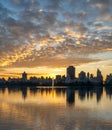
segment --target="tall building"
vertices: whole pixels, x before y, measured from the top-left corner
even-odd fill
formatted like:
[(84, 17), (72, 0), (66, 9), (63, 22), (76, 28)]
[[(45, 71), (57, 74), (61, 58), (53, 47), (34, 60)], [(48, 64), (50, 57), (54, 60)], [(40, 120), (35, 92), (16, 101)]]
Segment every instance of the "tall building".
[(56, 80), (61, 80), (61, 75), (56, 75)]
[(28, 73), (24, 72), (22, 74), (22, 79), (23, 81), (27, 81), (27, 74)]
[(87, 75), (87, 79), (90, 79), (90, 73), (88, 71)]
[(97, 78), (96, 76), (97, 80), (98, 81), (102, 83), (103, 81), (103, 77), (100, 70), (98, 68), (97, 71)]
[(79, 74), (79, 79), (82, 80), (86, 79), (86, 73), (83, 71), (82, 70)]
[(75, 77), (75, 67), (73, 66), (69, 66), (67, 69), (67, 75), (66, 73), (67, 77), (67, 78), (74, 79)]
[(105, 82), (106, 84), (110, 84), (111, 86), (112, 82), (112, 73), (106, 76), (106, 81)]
[(62, 78), (61, 79), (61, 75), (56, 75), (55, 81), (57, 82), (55, 83), (61, 82)]

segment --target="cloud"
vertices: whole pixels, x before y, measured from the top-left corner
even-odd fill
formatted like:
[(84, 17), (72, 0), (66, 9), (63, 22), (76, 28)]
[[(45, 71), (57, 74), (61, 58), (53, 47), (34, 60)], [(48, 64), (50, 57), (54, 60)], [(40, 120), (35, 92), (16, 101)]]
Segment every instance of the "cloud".
[[(106, 23), (102, 20), (105, 11), (105, 15), (104, 19), (111, 20), (111, 17), (109, 12), (110, 6), (110, 1), (105, 1), (97, 0), (87, 2), (83, 2), (75, 0), (63, 1), (65, 0), (48, 0), (45, 2), (33, 0), (34, 1), (16, 0), (6, 0), (9, 5), (5, 5), (3, 0), (0, 3), (0, 11), (1, 9), (0, 15), (1, 19), (0, 20), (0, 56), (1, 54), (0, 65), (2, 67), (22, 67), (29, 66), (27, 67), (44, 66), (54, 67), (61, 66), (66, 66), (73, 62), (74, 65), (78, 65), (96, 61), (98, 60), (102, 60), (102, 58), (97, 59), (88, 57), (92, 54), (102, 53), (110, 50), (112, 45), (111, 40), (112, 42), (111, 33), (111, 24)], [(101, 17), (102, 19), (96, 20)]]
[(91, 5), (98, 8), (105, 8), (109, 6), (110, 6), (111, 0), (93, 0), (89, 1), (93, 4)]
[(89, 22), (88, 25), (97, 26), (95, 27), (103, 26), (103, 22), (101, 21), (97, 21), (93, 22)]
[[(78, 33), (74, 31), (73, 32), (70, 28), (66, 27), (66, 32), (65, 32), (68, 36), (78, 38), (85, 38), (87, 36), (83, 33)], [(84, 29), (80, 26), (76, 26), (74, 27), (82, 30), (85, 30), (85, 27)]]
[(26, 59), (24, 58), (32, 54), (32, 52), (34, 49), (34, 44), (32, 43), (28, 45), (24, 45), (24, 44), (20, 46), (19, 45), (17, 49), (16, 47), (12, 49), (12, 51), (7, 52), (9, 53), (4, 53), (3, 56), (0, 61), (0, 66), (2, 66), (2, 67), (11, 65), (16, 62), (22, 60)]
[[(45, 45), (41, 46), (39, 50), (34, 49), (34, 45), (33, 47), (31, 44), (32, 48), (30, 52), (28, 48), (27, 47), (23, 54), (21, 56), (19, 53), (19, 58), (17, 58), (16, 62), (12, 63), (11, 66), (14, 67), (25, 67), (25, 66), (29, 67), (46, 66), (53, 67), (62, 66), (66, 66), (72, 63), (75, 65), (79, 65), (92, 62), (96, 62), (101, 60), (103, 59), (99, 57), (98, 59), (96, 58), (90, 58), (89, 55), (110, 51), (110, 49), (109, 49), (112, 45), (110, 42), (108, 46), (108, 44), (102, 41), (96, 40), (92, 40), (91, 42), (93, 43), (89, 44), (85, 43), (76, 44), (72, 39), (68, 39), (63, 42), (59, 43), (58, 46), (54, 46), (51, 44), (50, 46), (46, 41), (46, 47)], [(35, 45), (36, 47), (36, 44)]]
[(99, 10), (99, 14), (97, 18), (98, 19), (109, 21), (111, 21), (112, 20), (111, 16), (111, 12), (112, 2), (111, 0), (95, 0), (91, 2), (92, 7), (97, 8)]
[(53, 0), (48, 0), (49, 5), (48, 3), (47, 8), (54, 10), (58, 9), (62, 6), (60, 6), (63, 1), (64, 0), (59, 0), (51, 1)]
[(104, 30), (112, 30), (112, 26), (103, 26), (101, 28), (100, 26), (97, 30), (99, 31)]

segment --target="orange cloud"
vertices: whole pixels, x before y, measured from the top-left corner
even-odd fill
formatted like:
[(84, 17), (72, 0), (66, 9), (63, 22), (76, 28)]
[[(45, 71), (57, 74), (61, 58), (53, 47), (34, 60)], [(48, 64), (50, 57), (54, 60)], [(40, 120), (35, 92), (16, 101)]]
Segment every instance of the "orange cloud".
[(13, 51), (5, 54), (7, 55), (3, 57), (0, 61), (0, 66), (3, 67), (10, 65), (13, 63), (14, 63), (18, 60), (21, 60), (32, 54), (32, 53), (34, 49), (35, 44), (33, 43), (29, 43), (31, 44), (26, 45), (28, 44), (24, 44), (18, 48), (15, 49), (17, 50), (13, 50)]
[(74, 31), (73, 31), (68, 27), (67, 26), (65, 30), (68, 36), (80, 39), (81, 38), (86, 38), (86, 35), (84, 34), (78, 33)]

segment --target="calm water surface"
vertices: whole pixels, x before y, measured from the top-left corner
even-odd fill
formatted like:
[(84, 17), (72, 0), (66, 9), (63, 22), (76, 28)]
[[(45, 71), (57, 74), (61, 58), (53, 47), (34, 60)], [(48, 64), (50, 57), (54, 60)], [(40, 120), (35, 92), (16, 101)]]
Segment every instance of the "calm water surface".
[(33, 88), (24, 88), (24, 90), (21, 86), (21, 88), (0, 88), (0, 130), (112, 130), (112, 91), (110, 88), (109, 90), (104, 88), (92, 88), (76, 90), (64, 87), (57, 87), (53, 88), (49, 87), (42, 87), (31, 89)]

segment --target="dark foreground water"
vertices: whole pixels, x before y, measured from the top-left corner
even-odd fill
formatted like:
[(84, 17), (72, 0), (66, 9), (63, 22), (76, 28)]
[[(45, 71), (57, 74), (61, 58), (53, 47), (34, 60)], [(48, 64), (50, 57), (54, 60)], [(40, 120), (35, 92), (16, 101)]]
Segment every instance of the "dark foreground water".
[(90, 89), (85, 89), (75, 90), (66, 88), (62, 88), (58, 87), (53, 89), (51, 88), (39, 87), (41, 88), (35, 89), (26, 88), (28, 89), (15, 88), (17, 89), (12, 88), (8, 89), (9, 88), (1, 89), (0, 90), (0, 130), (112, 130), (112, 98), (111, 100), (112, 93), (111, 89), (100, 88)]

